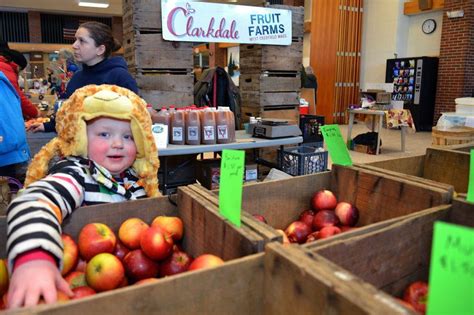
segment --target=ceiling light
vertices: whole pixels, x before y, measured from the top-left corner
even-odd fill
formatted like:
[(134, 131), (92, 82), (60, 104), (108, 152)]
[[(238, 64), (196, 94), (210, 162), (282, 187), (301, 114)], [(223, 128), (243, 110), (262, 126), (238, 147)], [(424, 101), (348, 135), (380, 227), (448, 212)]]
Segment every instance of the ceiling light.
[(78, 5), (84, 7), (105, 8), (108, 8), (109, 6), (109, 5), (108, 1), (101, 1), (89, 0), (87, 1), (80, 1), (79, 0)]

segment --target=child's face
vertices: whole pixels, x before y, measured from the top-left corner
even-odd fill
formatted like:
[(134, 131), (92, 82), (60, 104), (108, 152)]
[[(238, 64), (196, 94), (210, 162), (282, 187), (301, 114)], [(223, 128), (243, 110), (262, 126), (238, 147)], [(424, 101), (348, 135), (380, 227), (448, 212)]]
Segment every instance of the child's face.
[(137, 151), (135, 143), (132, 134), (130, 122), (128, 121), (113, 119), (104, 117), (96, 119), (87, 125), (88, 149), (88, 157), (100, 165), (106, 168), (113, 175), (118, 175), (129, 167), (131, 167), (135, 160)]

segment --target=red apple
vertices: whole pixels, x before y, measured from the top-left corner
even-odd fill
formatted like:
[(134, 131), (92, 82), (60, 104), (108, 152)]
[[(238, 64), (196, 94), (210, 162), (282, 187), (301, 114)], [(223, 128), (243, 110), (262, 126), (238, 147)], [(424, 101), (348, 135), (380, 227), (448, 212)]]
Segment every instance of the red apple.
[(357, 224), (359, 217), (359, 212), (357, 208), (351, 204), (347, 202), (339, 202), (336, 207), (335, 209), (335, 213), (339, 220), (342, 225), (349, 226), (354, 226)]
[(78, 243), (79, 247), (79, 251), (82, 257), (87, 261), (88, 261), (93, 257), (100, 253), (111, 253), (114, 251), (116, 244), (116, 237), (112, 230), (106, 225), (101, 223), (89, 223), (83, 227), (79, 234), (79, 239)]
[(127, 276), (133, 282), (148, 278), (157, 277), (159, 270), (159, 264), (150, 258), (141, 250), (137, 249), (130, 252), (125, 256), (123, 262)]
[(80, 257), (79, 257), (77, 265), (75, 269), (75, 271), (80, 271), (85, 273), (86, 269), (87, 262)]
[(290, 244), (290, 242), (287, 235), (286, 235), (284, 231), (280, 229), (276, 229), (277, 232), (283, 236), (282, 243), (285, 244)]
[(77, 287), (86, 286), (87, 286), (86, 277), (84, 272), (77, 271), (73, 271), (65, 277), (65, 279), (68, 283), (71, 289), (73, 289)]
[(122, 223), (119, 229), (118, 234), (119, 239), (127, 248), (132, 249), (138, 249), (140, 246), (140, 241), (142, 232), (147, 229), (149, 225), (139, 218), (129, 218)]
[(335, 208), (337, 204), (337, 200), (335, 196), (331, 191), (327, 190), (320, 190), (313, 194), (311, 201), (311, 205), (314, 210), (331, 210)]
[(158, 216), (153, 220), (151, 225), (160, 227), (164, 230), (171, 234), (173, 241), (178, 241), (182, 239), (184, 229), (182, 220), (178, 217), (166, 216)]
[(129, 282), (126, 276), (123, 278), (123, 280), (117, 288), (121, 288), (125, 287), (129, 285)]
[(313, 229), (315, 230), (319, 230), (326, 226), (333, 226), (338, 224), (339, 220), (336, 215), (334, 211), (328, 210), (322, 210), (317, 212), (314, 218), (313, 223)]
[(70, 235), (66, 234), (62, 234), (61, 236), (63, 244), (63, 268), (60, 274), (63, 276), (67, 275), (69, 272), (75, 269), (78, 262), (79, 255), (78, 246)]
[(148, 279), (143, 279), (136, 282), (135, 285), (139, 285), (149, 283), (153, 283), (159, 281), (157, 278), (146, 278)]
[(410, 304), (411, 304), (416, 311), (425, 314), (426, 310), (426, 306), (428, 298), (428, 283), (421, 281), (417, 281), (409, 285), (405, 290), (403, 299)]
[(142, 237), (140, 242), (141, 248), (148, 257), (155, 260), (160, 260), (164, 259), (170, 255), (172, 251), (173, 245), (173, 241), (170, 233), (167, 232), (160, 227), (151, 225), (153, 226), (143, 232)]
[(316, 231), (308, 235), (307, 240), (306, 238), (306, 243), (314, 242), (315, 241), (319, 239), (319, 234), (320, 232), (318, 231)]
[(267, 221), (263, 215), (257, 214), (253, 214), (252, 216), (257, 220), (266, 224), (267, 224)]
[(87, 263), (86, 272), (86, 280), (89, 286), (96, 291), (99, 292), (115, 289), (121, 284), (125, 275), (125, 271), (121, 261), (115, 255), (108, 253), (102, 253), (95, 256)]
[(327, 238), (334, 235), (341, 233), (341, 231), (339, 227), (333, 226), (326, 226), (322, 228), (317, 235), (317, 239), (322, 239)]
[(300, 221), (306, 224), (312, 228), (312, 224), (314, 219), (315, 213), (313, 210), (305, 210), (300, 214), (299, 221)]
[(300, 221), (294, 221), (286, 228), (285, 232), (288, 237), (289, 241), (292, 243), (298, 243), (300, 244), (305, 242), (307, 237), (312, 231), (311, 232), (311, 227), (307, 225), (307, 224)]
[(179, 251), (175, 251), (160, 264), (160, 277), (169, 276), (187, 271), (191, 263), (192, 259), (187, 253)]
[(0, 294), (2, 295), (6, 293), (4, 292), (7, 292), (9, 284), (9, 276), (7, 267), (7, 263), (5, 259), (1, 259), (0, 262)]
[(81, 286), (79, 287), (73, 288), (72, 290), (74, 294), (72, 298), (70, 299), (79, 299), (96, 294), (95, 290), (94, 290), (88, 286)]
[(198, 256), (190, 265), (188, 270), (190, 271), (195, 270), (213, 267), (218, 266), (224, 264), (224, 262), (220, 257), (210, 254), (205, 254)]
[(117, 257), (122, 261), (123, 261), (123, 258), (131, 251), (119, 240), (118, 240), (114, 251), (113, 254)]

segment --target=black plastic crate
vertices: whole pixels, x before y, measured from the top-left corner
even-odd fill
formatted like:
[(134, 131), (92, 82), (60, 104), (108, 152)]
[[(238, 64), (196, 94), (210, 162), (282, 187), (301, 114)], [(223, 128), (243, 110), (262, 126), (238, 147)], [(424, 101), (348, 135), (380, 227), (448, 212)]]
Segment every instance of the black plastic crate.
[(303, 143), (308, 143), (323, 142), (323, 137), (321, 133), (320, 127), (324, 125), (325, 121), (325, 116), (309, 115), (300, 115), (300, 121), (299, 126), (302, 131)]
[(294, 176), (310, 174), (326, 171), (328, 162), (328, 152), (323, 150), (322, 147), (304, 146), (289, 148), (283, 150), (279, 150), (279, 165), (281, 170), (289, 174)]

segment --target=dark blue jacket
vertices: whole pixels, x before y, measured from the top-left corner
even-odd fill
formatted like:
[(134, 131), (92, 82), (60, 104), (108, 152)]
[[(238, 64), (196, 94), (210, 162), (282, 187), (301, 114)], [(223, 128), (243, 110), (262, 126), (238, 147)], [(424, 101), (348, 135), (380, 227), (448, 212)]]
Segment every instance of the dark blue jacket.
[(78, 89), (87, 85), (92, 84), (100, 85), (101, 84), (111, 84), (126, 88), (136, 93), (138, 93), (137, 83), (128, 71), (127, 65), (125, 61), (122, 57), (110, 57), (93, 66), (82, 65), (82, 70), (76, 71), (67, 85), (66, 92), (66, 97), (68, 98)]
[[(94, 84), (98, 85), (103, 84), (107, 84), (116, 85), (130, 90), (138, 94), (138, 88), (135, 80), (128, 71), (126, 61), (121, 57), (110, 57), (93, 66), (82, 65), (82, 70), (76, 71), (67, 85), (65, 97), (68, 98), (78, 89), (90, 84)], [(50, 132), (55, 131), (55, 119), (51, 119), (49, 123), (44, 123), (45, 132)]]
[(25, 127), (20, 103), (20, 99), (16, 91), (4, 74), (4, 73), (0, 71), (0, 152), (0, 167), (8, 165), (26, 162), (30, 159), (30, 153), (27, 141)]

